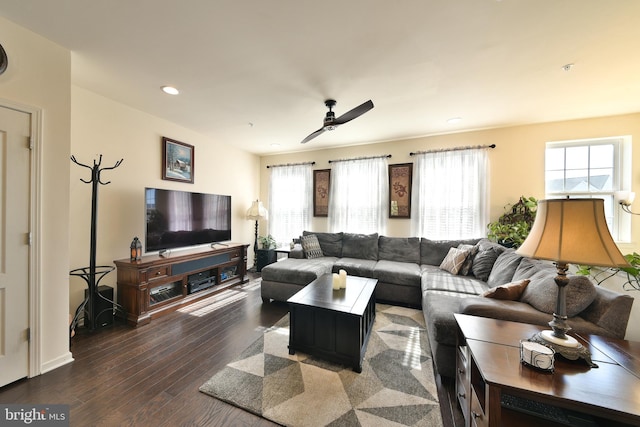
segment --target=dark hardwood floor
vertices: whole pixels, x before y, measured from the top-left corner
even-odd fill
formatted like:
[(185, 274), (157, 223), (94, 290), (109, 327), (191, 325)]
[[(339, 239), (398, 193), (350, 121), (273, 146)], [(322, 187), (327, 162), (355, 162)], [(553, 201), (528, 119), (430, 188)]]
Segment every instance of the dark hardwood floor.
[[(253, 280), (247, 284), (228, 290), (181, 310), (151, 321), (149, 325), (133, 328), (118, 321), (113, 325), (94, 332), (80, 328), (71, 342), (73, 362), (48, 373), (29, 379), (24, 379), (0, 388), (0, 402), (24, 404), (70, 404), (70, 426), (271, 426), (275, 424), (199, 392), (199, 387), (240, 353), (287, 312), (287, 305), (282, 303), (262, 304), (258, 282)], [(451, 406), (451, 386), (446, 384), (439, 390), (445, 427), (457, 427), (455, 408)]]

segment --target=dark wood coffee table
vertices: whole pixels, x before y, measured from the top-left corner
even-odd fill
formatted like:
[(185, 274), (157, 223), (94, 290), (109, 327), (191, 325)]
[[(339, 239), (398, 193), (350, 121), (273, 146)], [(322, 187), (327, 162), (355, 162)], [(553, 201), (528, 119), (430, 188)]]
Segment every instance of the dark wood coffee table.
[[(600, 367), (591, 369), (583, 360), (570, 361), (556, 355), (554, 372), (545, 372), (523, 365), (520, 361), (519, 344), (546, 327), (459, 314), (455, 314), (458, 327), (457, 367), (456, 390), (459, 403), (465, 417), (465, 426), (542, 426), (549, 427), (562, 426), (566, 424), (541, 418), (545, 414), (560, 412), (581, 425), (614, 426), (640, 426), (640, 344), (627, 341), (583, 334), (571, 334), (590, 350), (593, 360)], [(525, 412), (531, 408), (535, 408), (535, 416)]]
[(325, 274), (306, 286), (288, 300), (290, 308), (290, 328), (289, 353), (293, 355), (297, 351), (316, 356), (329, 361), (353, 367), (354, 371), (360, 373), (362, 369), (362, 363), (375, 317), (375, 299), (374, 295), (377, 279), (348, 276), (346, 289), (332, 290), (332, 274)]

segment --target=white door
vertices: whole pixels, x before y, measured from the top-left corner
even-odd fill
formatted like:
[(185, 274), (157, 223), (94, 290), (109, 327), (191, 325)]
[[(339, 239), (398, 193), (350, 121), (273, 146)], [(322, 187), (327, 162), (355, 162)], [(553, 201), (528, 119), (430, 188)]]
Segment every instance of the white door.
[(29, 325), (29, 252), (30, 194), (30, 153), (29, 146), (31, 123), (31, 114), (0, 106), (0, 387), (28, 375), (29, 357), (28, 331)]

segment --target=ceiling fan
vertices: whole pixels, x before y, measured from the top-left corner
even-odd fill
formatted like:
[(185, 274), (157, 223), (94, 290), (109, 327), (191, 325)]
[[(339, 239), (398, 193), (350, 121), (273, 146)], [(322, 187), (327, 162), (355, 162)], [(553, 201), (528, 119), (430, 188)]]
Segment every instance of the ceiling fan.
[(336, 127), (354, 119), (372, 109), (374, 105), (371, 100), (365, 102), (349, 111), (337, 118), (335, 118), (335, 113), (331, 110), (336, 104), (336, 100), (329, 99), (324, 102), (329, 109), (329, 110), (326, 114), (323, 127), (308, 135), (301, 143), (306, 143), (326, 131), (334, 130)]

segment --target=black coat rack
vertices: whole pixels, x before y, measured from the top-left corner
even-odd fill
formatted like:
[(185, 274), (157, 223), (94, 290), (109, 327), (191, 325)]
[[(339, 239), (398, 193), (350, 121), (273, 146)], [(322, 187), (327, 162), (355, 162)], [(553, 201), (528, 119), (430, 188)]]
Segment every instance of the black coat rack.
[[(91, 180), (80, 179), (83, 183), (92, 184), (91, 219), (90, 256), (89, 267), (83, 267), (70, 271), (70, 275), (81, 277), (86, 281), (88, 287), (88, 291), (84, 301), (78, 307), (70, 325), (70, 335), (75, 328), (82, 313), (85, 312), (85, 325), (92, 331), (96, 329), (97, 323), (97, 319), (99, 315), (106, 311), (114, 311), (118, 310), (124, 312), (121, 306), (102, 295), (98, 292), (98, 286), (103, 277), (110, 272), (114, 270), (114, 266), (96, 266), (96, 246), (97, 224), (97, 206), (98, 184), (107, 185), (112, 181), (103, 182), (101, 179), (101, 173), (106, 170), (112, 170), (120, 166), (123, 160), (122, 158), (113, 165), (115, 166), (100, 168), (102, 161), (102, 155), (99, 155), (98, 161), (94, 160), (92, 166), (79, 163), (72, 154), (71, 159), (73, 163), (91, 170)], [(105, 300), (111, 307), (98, 312), (96, 311), (98, 298)]]

